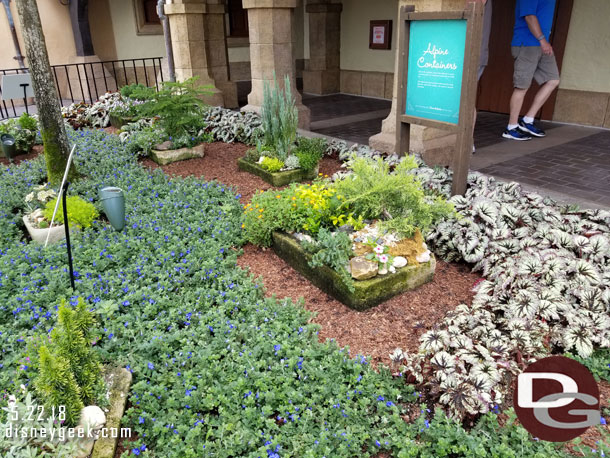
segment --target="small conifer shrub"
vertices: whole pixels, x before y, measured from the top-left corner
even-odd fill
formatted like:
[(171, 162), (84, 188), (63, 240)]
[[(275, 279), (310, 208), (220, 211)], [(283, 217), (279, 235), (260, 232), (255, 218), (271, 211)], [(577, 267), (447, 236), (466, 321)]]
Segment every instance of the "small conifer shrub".
[(65, 409), (66, 425), (71, 426), (78, 424), (81, 409), (85, 406), (103, 403), (104, 386), (99, 358), (92, 345), (95, 321), (92, 313), (88, 311), (82, 298), (79, 298), (77, 306), (73, 308), (64, 300), (58, 310), (58, 323), (51, 333), (49, 340), (39, 345), (36, 352), (31, 352), (32, 368), (36, 370), (33, 380), (34, 389), (38, 399), (44, 402), (48, 411)]

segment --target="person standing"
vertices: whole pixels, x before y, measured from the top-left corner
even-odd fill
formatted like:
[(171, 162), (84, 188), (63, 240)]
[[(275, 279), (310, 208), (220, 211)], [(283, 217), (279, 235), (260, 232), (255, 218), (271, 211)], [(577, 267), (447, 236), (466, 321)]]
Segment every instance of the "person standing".
[[(523, 141), (530, 140), (534, 137), (543, 137), (547, 134), (535, 125), (534, 118), (552, 93), (558, 86), (560, 81), (558, 68), (553, 49), (549, 41), (553, 22), (556, 0), (517, 0), (516, 6), (514, 31), (511, 46), (514, 63), (513, 84), (514, 88), (510, 103), (510, 114), (509, 123), (502, 136), (507, 139)], [(529, 109), (520, 121), (519, 117), (525, 96), (531, 84), (533, 78), (541, 85)]]
[[(488, 63), (489, 57), (489, 45), (492, 22), (492, 12), (493, 8), (492, 4), (492, 0), (471, 0), (474, 2), (478, 2), (485, 5), (483, 25), (483, 30), (480, 54), (480, 59), (477, 77), (477, 81), (481, 81), (480, 80)], [(477, 111), (475, 106), (474, 112), (473, 135), (477, 117)], [(477, 151), (473, 141), (473, 154)]]

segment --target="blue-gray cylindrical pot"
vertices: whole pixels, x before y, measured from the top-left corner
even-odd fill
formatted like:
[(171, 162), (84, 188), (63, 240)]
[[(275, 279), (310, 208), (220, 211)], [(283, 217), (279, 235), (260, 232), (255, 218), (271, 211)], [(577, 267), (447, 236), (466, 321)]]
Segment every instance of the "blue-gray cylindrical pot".
[(17, 151), (16, 150), (16, 142), (13, 136), (6, 134), (2, 134), (0, 138), (2, 150), (4, 154), (7, 159), (12, 160), (12, 158), (16, 156)]
[(123, 189), (116, 187), (107, 187), (100, 190), (99, 193), (100, 199), (102, 203), (104, 211), (110, 223), (115, 230), (120, 231), (125, 227), (125, 203)]

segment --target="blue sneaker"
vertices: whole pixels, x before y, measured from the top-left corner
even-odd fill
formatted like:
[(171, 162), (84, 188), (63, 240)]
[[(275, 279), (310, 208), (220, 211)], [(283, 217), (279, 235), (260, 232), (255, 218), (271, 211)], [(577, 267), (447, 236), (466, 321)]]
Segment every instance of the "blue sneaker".
[(519, 129), (524, 132), (533, 136), (538, 137), (545, 137), (546, 135), (545, 131), (542, 130), (536, 127), (534, 123), (526, 123), (525, 121), (521, 120), (519, 123)]
[(518, 128), (513, 128), (515, 129), (506, 129), (502, 135), (503, 138), (520, 141), (525, 141), (530, 140), (533, 138), (531, 136), (523, 132)]

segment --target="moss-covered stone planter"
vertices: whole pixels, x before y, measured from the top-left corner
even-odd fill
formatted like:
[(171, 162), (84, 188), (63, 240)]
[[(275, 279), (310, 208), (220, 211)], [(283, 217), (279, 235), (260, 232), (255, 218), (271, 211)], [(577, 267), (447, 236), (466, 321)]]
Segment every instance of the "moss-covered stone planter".
[(136, 119), (132, 117), (124, 117), (116, 115), (110, 114), (109, 117), (109, 121), (112, 127), (119, 129), (125, 125), (129, 123), (134, 122)]
[(260, 177), (265, 181), (275, 187), (280, 187), (295, 182), (307, 181), (315, 179), (318, 174), (319, 167), (317, 165), (314, 170), (306, 171), (301, 169), (297, 169), (277, 172), (273, 173), (266, 170), (257, 164), (246, 160), (241, 157), (238, 161), (239, 168)]
[(204, 157), (206, 143), (202, 143), (193, 147), (169, 150), (163, 150), (153, 149), (150, 154), (152, 160), (160, 165), (166, 165), (174, 162), (196, 158), (200, 158)]
[(119, 437), (113, 437), (115, 431), (121, 432), (121, 421), (125, 408), (132, 379), (132, 374), (127, 370), (123, 368), (104, 368), (104, 377), (110, 392), (110, 406), (106, 416), (106, 422), (105, 427), (108, 432), (107, 437), (101, 435), (94, 444), (90, 458), (113, 458), (115, 453)]
[(314, 268), (308, 265), (312, 256), (305, 252), (295, 238), (285, 233), (273, 232), (273, 248), (277, 255), (283, 259), (320, 289), (351, 308), (360, 311), (368, 309), (402, 292), (416, 288), (432, 280), (434, 276), (436, 264), (435, 257), (431, 256), (430, 261), (416, 266), (407, 266), (396, 270), (396, 273), (382, 276), (377, 276), (368, 280), (355, 281), (355, 291), (351, 293), (336, 271), (326, 266)]

